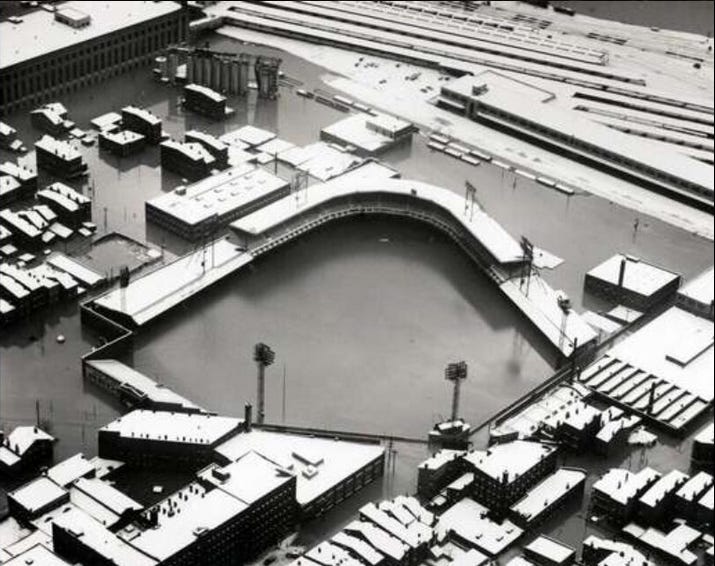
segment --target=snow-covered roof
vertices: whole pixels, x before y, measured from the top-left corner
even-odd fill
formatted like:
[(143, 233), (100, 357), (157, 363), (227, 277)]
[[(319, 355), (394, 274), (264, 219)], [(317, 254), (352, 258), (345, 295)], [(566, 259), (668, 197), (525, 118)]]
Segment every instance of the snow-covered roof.
[(635, 473), (625, 469), (616, 468), (612, 468), (593, 484), (592, 489), (623, 505), (627, 504), (631, 500), (640, 492), (654, 482), (660, 477), (660, 473), (651, 468), (647, 467)]
[(17, 489), (7, 495), (32, 515), (44, 507), (59, 502), (68, 497), (68, 492), (47, 477), (41, 476)]
[[(260, 146), (275, 138), (276, 133), (248, 124), (230, 132), (224, 134), (219, 137), (221, 141), (230, 145), (237, 145), (244, 150), (246, 146), (251, 147)], [(236, 142), (240, 142), (238, 145)]]
[(200, 445), (211, 445), (224, 439), (227, 435), (237, 432), (242, 422), (240, 419), (213, 415), (190, 413), (177, 413), (166, 411), (156, 411), (139, 409), (122, 416), (101, 428), (100, 433), (116, 433), (121, 437), (126, 438)]
[(708, 305), (712, 304), (714, 296), (714, 280), (715, 274), (714, 267), (712, 266), (700, 274), (686, 283), (679, 289), (679, 294), (685, 297), (704, 305)]
[(46, 261), (55, 268), (70, 275), (84, 285), (90, 287), (97, 285), (106, 279), (101, 275), (83, 265), (76, 260), (65, 255), (60, 252), (55, 252), (50, 255)]
[(323, 566), (362, 566), (362, 562), (354, 558), (349, 552), (337, 545), (329, 541), (323, 541), (305, 553), (304, 558), (305, 558)]
[(177, 219), (186, 224), (195, 225), (216, 215), (221, 217), (243, 207), (259, 201), (275, 192), (286, 188), (289, 183), (277, 176), (261, 168), (250, 165), (241, 165), (213, 175), (187, 186), (171, 192), (165, 193), (147, 201), (147, 205)]
[(487, 517), (488, 509), (470, 498), (464, 498), (445, 511), (439, 518), (436, 529), (438, 540), (442, 540), (452, 531), (473, 546), (491, 556), (495, 556), (499, 554), (515, 542), (524, 532), (507, 519), (498, 524)]
[(235, 436), (218, 446), (216, 450), (219, 454), (230, 461), (235, 461), (252, 450), (285, 469), (292, 471), (297, 477), (297, 500), (299, 504), (306, 505), (328, 491), (333, 487), (375, 460), (383, 457), (384, 448), (379, 445), (358, 443), (298, 435), (253, 430)]
[(208, 98), (217, 102), (221, 102), (226, 100), (226, 97), (208, 87), (201, 85), (193, 84), (189, 84), (184, 87), (184, 91), (192, 91), (200, 94)]
[(290, 195), (234, 222), (232, 227), (249, 234), (258, 235), (287, 220), (304, 212), (313, 210), (331, 200), (356, 194), (384, 193), (409, 196), (413, 197), (416, 201), (423, 200), (439, 206), (451, 214), (500, 262), (511, 262), (523, 260), (523, 252), (520, 245), (493, 219), (485, 212), (477, 207), (473, 212), (465, 212), (464, 199), (454, 192), (421, 182), (395, 179), (359, 180), (346, 181), (339, 177), (326, 183), (311, 186), (305, 198), (298, 201)]
[(336, 544), (351, 551), (359, 557), (362, 561), (370, 566), (376, 566), (381, 563), (385, 559), (384, 555), (379, 552), (371, 545), (360, 539), (350, 535), (342, 531), (332, 537), (331, 542)]
[(403, 560), (409, 549), (408, 545), (371, 523), (364, 521), (353, 521), (343, 529), (346, 533), (363, 538), (369, 544), (382, 554), (399, 563)]
[(533, 488), (520, 500), (511, 507), (511, 511), (525, 518), (528, 522), (532, 521), (559, 499), (583, 483), (586, 477), (586, 471), (570, 468), (561, 468), (548, 476)]
[(211, 164), (215, 162), (215, 158), (198, 142), (181, 142), (173, 140), (166, 140), (160, 144), (161, 149), (165, 147), (176, 151), (184, 155), (188, 159), (195, 162), (202, 161), (207, 164)]
[(35, 143), (36, 148), (42, 149), (49, 153), (57, 155), (67, 161), (77, 159), (81, 159), (81, 152), (67, 141), (56, 139), (49, 135), (45, 135)]
[(102, 131), (99, 136), (121, 146), (133, 144), (143, 139), (146, 136), (133, 131), (124, 129), (126, 130), (108, 131), (110, 130)]
[(667, 285), (678, 279), (679, 275), (631, 256), (616, 254), (589, 271), (587, 275), (614, 285), (618, 285), (620, 271), (622, 262), (625, 262), (623, 286), (626, 289), (647, 297), (655, 293)]
[(66, 459), (50, 468), (47, 472), (48, 477), (61, 486), (66, 487), (80, 478), (89, 476), (95, 474), (95, 467), (83, 454), (79, 453), (71, 457)]
[(4, 566), (25, 566), (29, 565), (44, 566), (70, 566), (70, 563), (62, 559), (42, 544), (36, 544), (21, 554), (3, 562)]
[(127, 541), (134, 547), (161, 562), (165, 561), (193, 543), (199, 537), (215, 529), (248, 509), (246, 504), (220, 489), (213, 489), (208, 491), (196, 481), (170, 496), (152, 508), (157, 511), (158, 524), (156, 528), (151, 528), (137, 532), (135, 528), (131, 532), (126, 529), (119, 534)]
[(538, 537), (526, 546), (525, 549), (530, 552), (544, 558), (549, 563), (553, 563), (560, 564), (566, 561), (575, 554), (575, 549), (544, 535)]
[(703, 471), (702, 471), (691, 477), (676, 493), (676, 496), (690, 502), (695, 501), (707, 489), (713, 485), (713, 476)]
[(150, 125), (154, 125), (161, 124), (161, 119), (155, 115), (150, 111), (146, 109), (136, 107), (130, 105), (122, 108), (122, 113), (126, 113), (136, 117), (140, 119)]
[(673, 492), (681, 485), (687, 481), (688, 475), (678, 470), (673, 470), (663, 476), (650, 487), (639, 499), (640, 503), (650, 508), (656, 508), (663, 500), (667, 495)]
[(224, 491), (248, 505), (251, 505), (279, 488), (292, 479), (293, 472), (280, 468), (259, 453), (251, 451), (242, 456), (239, 460), (222, 467), (215, 464), (199, 472), (198, 477)]
[(436, 470), (462, 456), (466, 453), (465, 451), (446, 449), (441, 449), (429, 458), (423, 461), (418, 467), (419, 469)]
[(180, 6), (173, 2), (130, 1), (116, 2), (105, 1), (89, 2), (74, 0), (63, 4), (62, 8), (79, 10), (90, 16), (91, 24), (81, 28), (74, 28), (55, 20), (54, 14), (43, 10), (36, 10), (22, 16), (22, 23), (15, 23), (5, 20), (0, 23), (0, 68), (5, 68), (56, 51), (103, 36), (118, 30), (132, 26), (180, 10)]
[(426, 544), (432, 539), (433, 533), (433, 529), (416, 520), (410, 524), (406, 525), (377, 506), (373, 503), (369, 503), (360, 509), (360, 515), (364, 518), (372, 522), (391, 535), (405, 543), (413, 549), (417, 549)]
[(501, 444), (496, 444), (483, 451), (477, 450), (468, 453), (464, 458), (466, 462), (490, 477), (498, 481), (506, 479), (509, 484), (533, 468), (556, 451), (556, 447), (536, 442), (517, 440)]
[(240, 251), (232, 244), (224, 239), (216, 241), (209, 247), (192, 252), (139, 278), (131, 280), (127, 288), (114, 290), (96, 299), (95, 303), (102, 308), (128, 315), (138, 326), (145, 323), (203, 289), (250, 262), (253, 258), (250, 254)]
[(114, 513), (120, 516), (128, 512), (142, 510), (143, 506), (126, 495), (110, 484), (100, 479), (94, 478), (86, 478), (82, 477), (75, 482), (74, 488), (82, 492), (104, 506)]
[(54, 524), (75, 538), (82, 544), (86, 546), (116, 566), (153, 566), (157, 564), (155, 560), (131, 546), (87, 514), (76, 508), (72, 508), (55, 519)]

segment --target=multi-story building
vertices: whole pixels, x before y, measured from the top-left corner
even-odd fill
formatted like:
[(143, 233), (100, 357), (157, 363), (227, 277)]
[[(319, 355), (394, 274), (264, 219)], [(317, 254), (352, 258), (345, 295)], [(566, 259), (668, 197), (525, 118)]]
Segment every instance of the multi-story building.
[(131, 106), (127, 106), (122, 109), (122, 126), (124, 129), (139, 133), (145, 136), (147, 143), (155, 145), (161, 142), (162, 138), (162, 120), (148, 110)]
[(21, 198), (29, 198), (32, 194), (33, 191), (37, 189), (37, 173), (31, 170), (24, 165), (8, 161), (0, 164), (0, 176), (11, 176), (19, 182), (23, 194)]
[(53, 450), (54, 438), (37, 427), (27, 426), (19, 426), (3, 439), (0, 445), (0, 472), (6, 475), (16, 475), (51, 459)]
[(98, 136), (100, 149), (105, 149), (116, 155), (123, 157), (139, 152), (144, 148), (146, 140), (145, 136), (131, 130), (122, 130), (118, 131), (102, 131)]
[(659, 473), (651, 468), (644, 468), (637, 473), (633, 473), (626, 469), (612, 468), (593, 484), (591, 494), (591, 513), (603, 517), (613, 525), (622, 525), (628, 522), (635, 512), (637, 501), (660, 477)]
[(207, 87), (194, 84), (189, 84), (184, 87), (184, 106), (189, 109), (200, 114), (216, 119), (221, 119), (225, 118), (229, 110), (226, 105), (226, 97)]
[(221, 169), (228, 167), (228, 145), (212, 135), (200, 131), (192, 130), (185, 133), (185, 142), (190, 143), (200, 143), (216, 160), (216, 168)]
[(517, 440), (509, 443), (492, 445), (485, 451), (471, 451), (464, 458), (468, 471), (474, 474), (473, 495), (474, 499), (490, 509), (496, 518), (505, 516), (510, 506), (518, 500), (543, 477), (555, 471), (557, 460), (557, 447), (536, 442)]
[(131, 463), (138, 466), (160, 466), (164, 465), (196, 469), (206, 466), (213, 461), (213, 453), (215, 448), (242, 430), (243, 421), (233, 418), (203, 414), (181, 413), (147, 410), (136, 410), (100, 428), (98, 435), (98, 452), (100, 457), (114, 459)]
[(50, 173), (65, 179), (72, 179), (86, 175), (88, 166), (84, 161), (80, 152), (68, 142), (56, 139), (47, 134), (35, 143), (36, 156), (38, 169), (45, 169)]
[(185, 178), (192, 180), (197, 180), (209, 175), (211, 171), (215, 166), (216, 159), (200, 144), (196, 143), (183, 143), (170, 140), (160, 143), (160, 154), (161, 166), (180, 175)]
[(39, 10), (23, 16), (21, 22), (0, 21), (0, 114), (6, 114), (26, 105), (36, 104), (44, 100), (117, 75), (139, 65), (148, 64), (156, 54), (170, 44), (186, 40), (188, 15), (178, 2), (167, 1), (157, 2), (130, 1), (116, 2), (83, 2), (74, 0), (63, 4), (53, 11)]
[(442, 449), (431, 457), (421, 463), (418, 467), (418, 476), (417, 493), (423, 498), (428, 499), (433, 497), (462, 474), (466, 466), (460, 458), (466, 453), (458, 450)]
[(68, 186), (60, 182), (56, 182), (37, 192), (37, 197), (40, 202), (49, 206), (63, 224), (78, 228), (82, 222), (87, 221), (91, 219), (91, 199)]
[(288, 195), (290, 190), (290, 183), (261, 168), (246, 164), (218, 173), (145, 202), (146, 219), (193, 242), (202, 238), (211, 238), (216, 230), (239, 218)]

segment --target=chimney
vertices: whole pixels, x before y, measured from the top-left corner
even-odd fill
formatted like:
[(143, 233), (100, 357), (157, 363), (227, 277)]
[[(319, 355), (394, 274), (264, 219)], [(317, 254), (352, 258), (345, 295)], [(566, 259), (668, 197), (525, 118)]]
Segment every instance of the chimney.
[(246, 433), (252, 431), (252, 407), (251, 403), (246, 403), (244, 409), (244, 425)]
[(625, 257), (621, 259), (620, 267), (619, 271), (618, 284), (619, 287), (623, 287), (624, 277), (625, 276), (626, 264), (627, 261)]

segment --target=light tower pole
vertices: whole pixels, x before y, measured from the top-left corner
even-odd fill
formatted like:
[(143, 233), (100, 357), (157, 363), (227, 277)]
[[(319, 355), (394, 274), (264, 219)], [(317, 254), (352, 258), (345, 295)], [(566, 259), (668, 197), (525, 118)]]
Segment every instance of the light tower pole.
[(461, 362), (450, 363), (445, 370), (445, 379), (449, 381), (453, 382), (453, 395), (451, 420), (454, 421), (458, 418), (460, 397), (460, 389), (462, 381), (466, 380), (468, 372), (466, 361), (459, 361)]
[(269, 346), (263, 343), (259, 343), (254, 346), (254, 360), (257, 364), (257, 416), (256, 421), (259, 425), (264, 423), (265, 413), (265, 368), (273, 364), (275, 359), (275, 354)]

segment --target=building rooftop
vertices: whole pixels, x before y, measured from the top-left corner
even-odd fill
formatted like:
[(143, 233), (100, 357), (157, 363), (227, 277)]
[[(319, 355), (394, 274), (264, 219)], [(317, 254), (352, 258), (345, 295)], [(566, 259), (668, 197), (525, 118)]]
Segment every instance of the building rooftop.
[(707, 402), (713, 400), (714, 384), (712, 379), (714, 363), (713, 351), (713, 322), (694, 315), (676, 307), (672, 307), (609, 350), (609, 356), (626, 362), (632, 366), (670, 383), (701, 398)]
[(63, 560), (42, 544), (38, 543), (23, 553), (3, 562), (4, 566), (26, 566), (30, 565), (37, 566), (70, 566), (70, 563)]
[(556, 447), (529, 441), (518, 440), (502, 444), (496, 444), (490, 447), (485, 451), (477, 450), (468, 453), (463, 459), (479, 470), (497, 481), (506, 480), (509, 484), (534, 467), (556, 451)]
[(635, 473), (625, 469), (612, 468), (593, 484), (592, 489), (601, 493), (620, 504), (625, 505), (639, 493), (653, 483), (660, 477), (660, 473), (651, 468), (647, 467)]
[(350, 535), (342, 531), (332, 537), (331, 542), (350, 551), (359, 557), (362, 562), (370, 566), (377, 566), (385, 559), (384, 555), (379, 552), (371, 545), (360, 539)]
[(584, 482), (587, 471), (570, 468), (561, 468), (554, 473), (544, 479), (527, 493), (524, 497), (511, 507), (511, 511), (520, 515), (530, 522), (556, 501)]
[(156, 528), (140, 530), (133, 526), (126, 527), (119, 535), (137, 549), (161, 562), (166, 560), (194, 542), (199, 537), (215, 529), (248, 509), (246, 504), (220, 489), (207, 490), (198, 483), (195, 482), (175, 493), (153, 507), (151, 511), (157, 511), (158, 524)]
[(179, 3), (140, 1), (112, 2), (108, 1), (88, 2), (76, 0), (62, 4), (63, 9), (72, 9), (84, 12), (91, 17), (91, 25), (78, 29), (56, 21), (53, 14), (43, 10), (37, 10), (23, 16), (23, 22), (17, 24), (7, 21), (0, 22), (0, 68), (4, 68), (105, 35), (124, 28), (180, 10)]
[(352, 115), (327, 126), (321, 130), (321, 132), (339, 140), (343, 143), (352, 145), (361, 150), (368, 153), (373, 153), (378, 152), (387, 145), (393, 143), (393, 139), (386, 135), (368, 127), (368, 122), (377, 121), (378, 125), (390, 130), (394, 129), (398, 131), (410, 124), (402, 121), (405, 126), (399, 126), (396, 124), (390, 124), (385, 120), (378, 120), (369, 115), (361, 113)]
[(323, 566), (362, 566), (362, 562), (352, 557), (352, 555), (344, 549), (328, 541), (325, 540), (305, 553), (304, 557), (314, 562)]
[(369, 522), (359, 521), (353, 521), (346, 526), (342, 531), (346, 533), (366, 541), (371, 546), (382, 554), (399, 563), (403, 560), (409, 549), (408, 545), (380, 528)]
[(56, 483), (61, 486), (66, 487), (80, 478), (94, 475), (96, 470), (93, 464), (82, 454), (78, 453), (71, 457), (66, 459), (50, 468), (47, 472), (47, 476)]
[(684, 284), (679, 290), (679, 294), (702, 304), (708, 305), (712, 304), (714, 297), (714, 280), (715, 274), (714, 267), (711, 266), (701, 274)]
[(14, 212), (9, 209), (0, 210), (0, 219), (10, 226), (11, 231), (15, 232), (19, 232), (26, 235), (27, 237), (34, 238), (40, 237), (41, 232), (33, 223), (29, 222), (21, 212)]
[(624, 527), (623, 531), (638, 540), (641, 544), (665, 554), (672, 559), (679, 563), (687, 565), (695, 564), (698, 558), (696, 554), (689, 550), (690, 546), (703, 536), (701, 532), (685, 524), (680, 524), (674, 527), (670, 532), (666, 533), (654, 528), (649, 528), (645, 529), (633, 523)]
[(102, 427), (99, 432), (118, 433), (121, 437), (148, 440), (201, 445), (212, 445), (232, 433), (237, 432), (242, 423), (241, 419), (203, 414), (145, 410), (139, 409), (131, 412)]
[(100, 132), (100, 136), (119, 145), (126, 145), (135, 143), (145, 138), (145, 136), (136, 132), (129, 130), (123, 130), (111, 131), (107, 130)]
[(26, 510), (31, 515), (35, 514), (44, 507), (55, 503), (60, 504), (63, 499), (67, 497), (68, 492), (47, 477), (42, 476), (9, 493), (8, 497), (10, 497)]
[(216, 151), (223, 151), (227, 150), (227, 144), (226, 144), (216, 137), (208, 133), (196, 130), (193, 130), (185, 132), (185, 139), (188, 141), (194, 141), (210, 147)]
[(65, 255), (60, 252), (54, 252), (46, 260), (48, 264), (57, 269), (68, 274), (85, 286), (89, 287), (93, 287), (104, 281), (105, 277), (88, 268), (76, 260)]
[(411, 523), (406, 524), (399, 520), (392, 514), (387, 512), (373, 503), (369, 503), (360, 508), (360, 516), (370, 521), (388, 533), (406, 544), (414, 550), (428, 543), (433, 538), (433, 529), (430, 527), (414, 519)]
[(279, 466), (294, 473), (297, 478), (297, 500), (300, 505), (306, 505), (376, 459), (383, 457), (384, 449), (379, 445), (357, 443), (337, 440), (253, 430), (251, 432), (239, 434), (217, 447), (216, 451), (223, 457), (230, 461), (235, 461), (251, 451), (255, 452)]
[(208, 87), (201, 85), (193, 84), (189, 84), (184, 87), (184, 91), (191, 91), (202, 95), (208, 98), (217, 102), (221, 102), (226, 100), (226, 97)]
[(224, 491), (248, 505), (253, 504), (282, 486), (293, 478), (293, 472), (281, 468), (258, 453), (252, 451), (245, 454), (238, 460), (223, 467), (216, 465), (210, 466), (199, 473), (198, 477)]
[(150, 111), (146, 109), (136, 107), (131, 105), (123, 108), (122, 113), (130, 114), (139, 118), (145, 122), (150, 125), (160, 125), (162, 120)]
[(613, 285), (618, 285), (621, 263), (625, 260), (625, 266), (623, 286), (626, 289), (647, 297), (655, 293), (665, 286), (678, 279), (679, 275), (653, 265), (634, 257), (621, 254), (616, 254), (588, 272), (589, 276), (605, 281)]
[(216, 160), (200, 143), (190, 142), (186, 143), (172, 140), (166, 140), (160, 144), (160, 146), (170, 148), (185, 155), (184, 156), (192, 161), (202, 161), (208, 164), (213, 164)]
[(434, 470), (440, 469), (445, 465), (456, 460), (465, 454), (465, 451), (446, 449), (441, 449), (429, 458), (422, 462), (418, 467), (419, 469)]
[(178, 219), (186, 224), (195, 225), (216, 215), (221, 217), (287, 187), (289, 183), (261, 168), (250, 165), (241, 165), (213, 175), (192, 184), (158, 196), (148, 201), (148, 205)]
[(680, 487), (676, 493), (677, 497), (692, 502), (698, 499), (703, 492), (713, 485), (713, 476), (703, 471), (701, 471), (692, 477)]
[(126, 495), (110, 484), (100, 479), (94, 478), (86, 478), (82, 477), (77, 480), (74, 485), (76, 489), (82, 492), (104, 506), (117, 515), (122, 515), (129, 512), (142, 510), (143, 506)]
[(554, 562), (558, 564), (565, 562), (575, 555), (575, 549), (544, 535), (538, 537), (526, 546), (525, 549), (530, 552), (544, 558), (549, 562)]
[(464, 498), (445, 511), (440, 517), (435, 530), (439, 541), (444, 540), (452, 531), (471, 545), (493, 557), (499, 554), (514, 543), (524, 532), (509, 520), (504, 520), (501, 524), (493, 521), (487, 517), (489, 510), (470, 498)]
[(185, 408), (197, 412), (206, 412), (197, 405), (163, 385), (159, 384), (152, 379), (117, 360), (107, 359), (103, 360), (90, 360), (86, 362), (88, 366), (102, 372), (106, 376), (113, 380), (117, 385), (131, 388), (141, 394), (145, 394), (151, 402)]
[(37, 177), (37, 174), (24, 165), (23, 165), (9, 161), (0, 164), (0, 174), (12, 176), (21, 181), (26, 181)]
[(105, 309), (126, 315), (137, 325), (142, 325), (203, 289), (250, 262), (253, 258), (250, 254), (240, 251), (224, 238), (216, 241), (210, 246), (188, 254), (160, 268), (130, 282), (128, 287), (111, 291), (96, 299), (95, 303)]
[(249, 124), (232, 131), (224, 134), (219, 137), (221, 141), (229, 145), (238, 145), (241, 150), (247, 147), (254, 147), (259, 146), (268, 142), (276, 137), (275, 133), (257, 127)]
[(37, 441), (47, 440), (54, 443), (55, 438), (38, 427), (30, 426), (18, 426), (9, 434), (5, 438), (4, 444), (10, 447), (17, 454), (22, 455)]
[(49, 135), (45, 135), (35, 143), (36, 148), (42, 149), (49, 153), (57, 155), (67, 161), (77, 159), (81, 159), (81, 154), (79, 150), (66, 141), (56, 139)]
[(101, 524), (79, 509), (72, 508), (55, 519), (54, 524), (68, 533), (111, 563), (117, 566), (155, 566), (158, 562), (128, 544)]
[(654, 509), (663, 501), (666, 496), (672, 493), (680, 486), (688, 480), (688, 475), (678, 470), (673, 470), (664, 475), (649, 488), (639, 499), (640, 503), (650, 508)]

